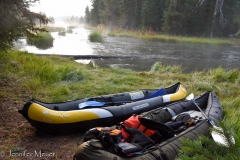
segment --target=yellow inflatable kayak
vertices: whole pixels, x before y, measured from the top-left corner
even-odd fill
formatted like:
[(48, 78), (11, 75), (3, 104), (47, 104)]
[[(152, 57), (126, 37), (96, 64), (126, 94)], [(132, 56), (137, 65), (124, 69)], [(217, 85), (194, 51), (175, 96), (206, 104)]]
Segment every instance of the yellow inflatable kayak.
[(75, 132), (80, 131), (98, 126), (110, 126), (122, 121), (127, 118), (134, 114), (138, 114), (158, 108), (170, 103), (180, 100), (184, 99), (187, 94), (185, 87), (179, 82), (168, 87), (156, 90), (142, 90), (130, 92), (120, 93), (76, 100), (57, 103), (47, 103), (41, 102), (35, 99), (32, 99), (25, 104), (22, 110), (19, 111), (33, 127), (40, 130), (50, 132)]

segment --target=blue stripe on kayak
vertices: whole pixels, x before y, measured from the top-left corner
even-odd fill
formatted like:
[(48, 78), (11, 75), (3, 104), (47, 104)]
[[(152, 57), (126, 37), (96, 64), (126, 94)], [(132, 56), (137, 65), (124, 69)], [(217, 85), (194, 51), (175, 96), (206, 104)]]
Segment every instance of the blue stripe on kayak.
[(155, 97), (162, 96), (167, 94), (165, 90), (165, 89), (162, 88), (160, 89), (154, 93), (145, 98), (146, 99), (154, 98)]
[(84, 108), (88, 106), (99, 106), (99, 107), (104, 105), (106, 103), (104, 102), (91, 101), (87, 101), (82, 103), (81, 103), (77, 106), (81, 109), (82, 108)]
[[(100, 107), (105, 105), (106, 104), (105, 102), (91, 101), (87, 101), (82, 103), (81, 102), (78, 106), (80, 110), (81, 109), (89, 106)], [(154, 93), (145, 98), (146, 99), (154, 98), (154, 97), (166, 95), (167, 94), (165, 90), (165, 89), (162, 88), (160, 89)], [(129, 102), (122, 102), (122, 104), (127, 103)], [(114, 102), (117, 103), (119, 102)]]

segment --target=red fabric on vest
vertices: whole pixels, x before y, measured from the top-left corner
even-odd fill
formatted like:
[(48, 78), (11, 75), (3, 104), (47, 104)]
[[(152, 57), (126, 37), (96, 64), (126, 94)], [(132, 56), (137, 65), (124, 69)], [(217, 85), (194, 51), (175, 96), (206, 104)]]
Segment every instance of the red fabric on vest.
[(126, 128), (136, 128), (141, 131), (146, 135), (149, 137), (153, 135), (154, 133), (155, 135), (156, 130), (151, 130), (146, 128), (145, 126), (141, 125), (141, 124), (138, 118), (140, 117), (138, 115), (134, 115), (132, 116), (126, 120), (124, 122), (122, 125), (121, 131), (124, 138), (122, 141), (126, 141), (127, 140), (128, 142), (130, 135), (123, 129)]

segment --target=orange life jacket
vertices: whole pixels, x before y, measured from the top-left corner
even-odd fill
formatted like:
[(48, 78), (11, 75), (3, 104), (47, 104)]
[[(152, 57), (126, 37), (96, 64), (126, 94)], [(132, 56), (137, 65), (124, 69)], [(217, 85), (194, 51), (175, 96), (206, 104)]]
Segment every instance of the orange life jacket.
[(123, 137), (122, 142), (127, 142), (131, 141), (130, 136), (126, 131), (125, 129), (128, 128), (136, 128), (141, 131), (147, 136), (151, 138), (156, 144), (162, 136), (161, 135), (157, 130), (153, 130), (149, 129), (140, 123), (142, 122), (139, 121), (139, 117), (141, 116), (135, 115), (134, 115), (132, 116), (123, 122), (121, 124), (121, 129), (122, 135)]

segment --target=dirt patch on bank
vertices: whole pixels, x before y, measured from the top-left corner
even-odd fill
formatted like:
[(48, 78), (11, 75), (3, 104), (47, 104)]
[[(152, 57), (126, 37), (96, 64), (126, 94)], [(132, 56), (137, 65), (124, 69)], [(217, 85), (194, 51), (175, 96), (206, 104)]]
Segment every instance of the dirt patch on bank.
[(53, 160), (57, 159), (66, 160), (70, 160), (73, 156), (76, 149), (82, 142), (85, 132), (75, 134), (59, 135), (55, 135), (41, 132), (32, 127), (22, 115), (17, 110), (22, 109), (23, 105), (30, 99), (31, 95), (28, 95), (24, 89), (19, 88), (18, 81), (6, 79), (2, 79), (0, 82), (0, 92), (1, 90), (0, 99), (0, 160), (14, 159), (19, 160), (46, 160), (44, 159)]

